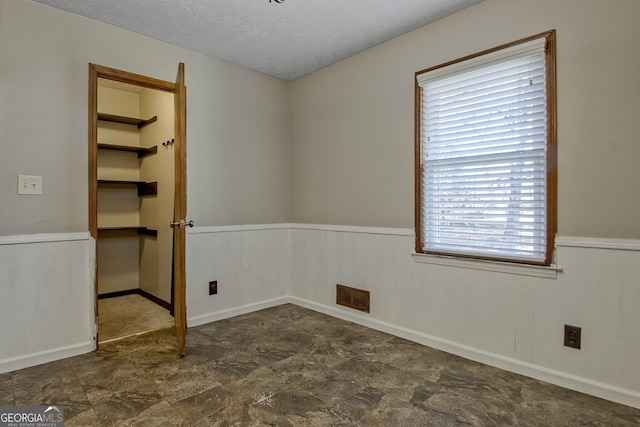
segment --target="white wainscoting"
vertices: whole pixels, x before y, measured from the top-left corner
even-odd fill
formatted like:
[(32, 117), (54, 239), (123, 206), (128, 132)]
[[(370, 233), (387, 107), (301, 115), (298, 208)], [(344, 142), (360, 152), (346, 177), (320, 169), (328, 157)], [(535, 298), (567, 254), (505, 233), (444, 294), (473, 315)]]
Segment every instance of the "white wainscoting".
[[(415, 262), (413, 230), (301, 224), (269, 224), (194, 228), (187, 233), (187, 319), (189, 327), (289, 302), (377, 329), (474, 360), (635, 407), (640, 407), (640, 334), (636, 331), (640, 321), (640, 242), (631, 240), (557, 237), (557, 263), (551, 277), (519, 274), (517, 270), (494, 271), (461, 265)], [(87, 233), (0, 237), (0, 326), (0, 373), (92, 351), (95, 347), (93, 313), (94, 242)], [(371, 291), (371, 314), (366, 314), (334, 304), (336, 283)], [(582, 350), (563, 347), (563, 324), (582, 326)], [(208, 281), (218, 280), (218, 295), (208, 296)]]
[[(292, 224), (290, 228), (290, 274), (292, 302), (328, 314), (368, 326), (461, 356), (624, 404), (640, 407), (640, 334), (636, 331), (640, 321), (640, 246), (637, 241), (558, 237), (557, 242), (557, 263), (550, 277), (535, 277), (507, 271), (487, 271), (470, 267), (417, 262), (412, 259), (414, 240), (412, 230), (372, 229)], [(371, 291), (371, 314), (365, 314), (335, 304), (335, 288), (338, 283)], [(563, 346), (564, 323), (582, 327), (582, 350), (577, 350)]]
[(93, 279), (95, 259), (94, 242), (88, 233), (54, 234), (7, 236), (0, 236), (0, 284), (1, 288), (0, 307), (0, 373), (7, 372), (92, 351), (95, 347), (94, 298)]
[[(288, 224), (268, 224), (215, 227), (197, 227), (188, 230), (186, 242), (187, 278), (187, 323), (190, 327), (286, 303), (289, 290), (289, 257)], [(218, 294), (208, 295), (208, 282), (214, 280), (218, 281)]]

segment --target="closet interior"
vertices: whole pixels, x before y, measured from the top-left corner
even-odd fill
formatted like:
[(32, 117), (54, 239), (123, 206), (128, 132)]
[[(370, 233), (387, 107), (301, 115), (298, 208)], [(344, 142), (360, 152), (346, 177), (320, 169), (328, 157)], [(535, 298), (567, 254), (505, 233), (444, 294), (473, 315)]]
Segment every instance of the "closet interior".
[(97, 100), (98, 121), (97, 126), (97, 245), (98, 335), (101, 342), (165, 327), (173, 326), (172, 275), (173, 245), (173, 231), (169, 224), (173, 220), (175, 186), (174, 177), (174, 99), (171, 93), (99, 78)]

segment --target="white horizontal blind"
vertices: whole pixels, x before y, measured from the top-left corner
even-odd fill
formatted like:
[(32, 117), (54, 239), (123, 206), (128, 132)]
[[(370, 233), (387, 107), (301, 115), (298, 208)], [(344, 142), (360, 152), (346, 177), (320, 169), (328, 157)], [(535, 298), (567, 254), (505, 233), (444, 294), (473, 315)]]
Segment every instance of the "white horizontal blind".
[(418, 78), (422, 91), (421, 142), (422, 146), (421, 211), (423, 250), (450, 253), (544, 262), (546, 255), (547, 224), (546, 159), (547, 140), (544, 42), (533, 51), (522, 52), (479, 65), (477, 59), (470, 69), (462, 70), (458, 63), (455, 72), (443, 75), (440, 69), (436, 78), (427, 74)]

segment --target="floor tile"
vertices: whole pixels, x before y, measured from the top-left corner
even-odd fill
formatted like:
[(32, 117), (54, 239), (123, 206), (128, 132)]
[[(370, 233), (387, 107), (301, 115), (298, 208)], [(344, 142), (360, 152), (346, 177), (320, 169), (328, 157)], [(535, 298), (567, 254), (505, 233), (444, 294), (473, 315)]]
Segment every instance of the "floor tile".
[(252, 426), (264, 425), (297, 427), (302, 426), (494, 426), (501, 425), (538, 426), (579, 425), (608, 426), (640, 426), (640, 409), (620, 405), (491, 367), (296, 306), (288, 304), (189, 329), (187, 335), (187, 356), (178, 357), (173, 329), (165, 329), (104, 344), (95, 352), (35, 367), (0, 375), (0, 405), (57, 404), (64, 407), (68, 426)]
[(13, 394), (13, 390), (12, 379), (11, 374), (0, 374), (0, 406), (10, 406), (15, 405), (15, 402)]
[(217, 386), (182, 400), (173, 403), (172, 407), (185, 421), (188, 424), (201, 420), (216, 413), (221, 411), (228, 406), (232, 395), (222, 386)]

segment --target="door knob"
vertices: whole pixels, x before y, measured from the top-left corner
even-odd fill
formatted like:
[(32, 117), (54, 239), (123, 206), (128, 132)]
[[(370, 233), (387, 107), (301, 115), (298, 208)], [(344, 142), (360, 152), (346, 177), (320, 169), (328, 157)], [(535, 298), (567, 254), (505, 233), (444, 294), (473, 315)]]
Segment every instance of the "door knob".
[(181, 221), (172, 221), (171, 220), (170, 225), (172, 228), (176, 227), (185, 228), (186, 226), (191, 227), (195, 226), (194, 225), (193, 219), (187, 222), (183, 219), (179, 220)]

